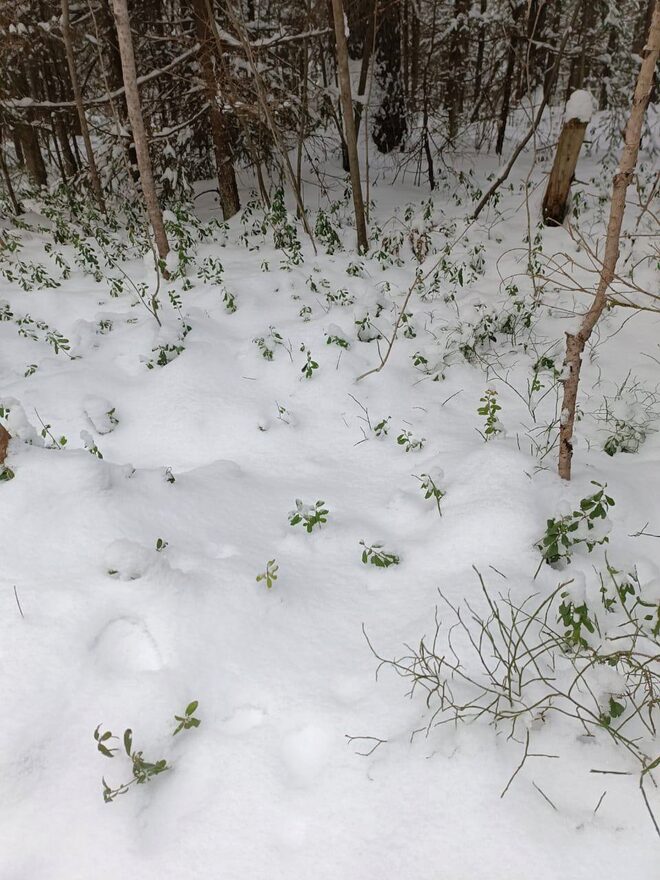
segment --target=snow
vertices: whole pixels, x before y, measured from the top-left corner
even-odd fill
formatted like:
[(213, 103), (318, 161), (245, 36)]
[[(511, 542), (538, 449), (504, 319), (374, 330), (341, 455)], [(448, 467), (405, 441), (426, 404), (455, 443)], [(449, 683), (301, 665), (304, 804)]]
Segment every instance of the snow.
[(565, 119), (568, 120), (576, 119), (587, 124), (591, 119), (595, 109), (593, 96), (587, 91), (581, 89), (573, 92), (566, 103), (565, 112)]
[[(628, 571), (638, 564), (654, 601), (659, 598), (660, 544), (631, 536), (645, 525), (660, 531), (660, 436), (651, 432), (636, 454), (607, 456), (596, 439), (601, 426), (593, 418), (605, 379), (619, 384), (630, 370), (653, 387), (659, 320), (648, 311), (637, 322), (614, 311), (604, 316), (598, 358), (585, 358), (574, 482), (567, 486), (555, 475), (554, 449), (544, 459), (530, 448), (535, 429), (560, 418), (560, 402), (549, 392), (531, 415), (525, 403), (535, 360), (548, 350), (560, 371), (567, 309), (577, 306), (568, 294), (552, 294), (553, 313), (544, 308), (527, 348), (506, 336), (476, 344), (477, 356), (460, 352), (488, 308), (503, 316), (510, 298), (498, 285), (509, 274), (523, 288), (527, 229), (519, 190), (502, 196), (503, 221), (487, 218), (448, 250), (467, 267), (461, 285), (444, 274), (432, 296), (410, 299), (414, 337), (401, 332), (385, 369), (356, 384), (356, 377), (379, 363), (399, 305), (418, 267), (404, 239), (401, 263), (381, 267), (373, 251), (360, 278), (346, 273), (355, 252), (314, 256), (298, 227), (306, 263), (286, 271), (268, 236), (251, 252), (240, 242), (241, 218), (232, 221), (227, 244), (201, 243), (198, 256), (219, 258), (238, 309), (228, 314), (220, 286), (195, 278), (191, 291), (174, 281), (190, 331), (169, 364), (147, 368), (157, 346), (179, 344), (179, 315), (162, 294), (159, 326), (128, 289), (117, 298), (76, 269), (60, 289), (26, 291), (4, 281), (2, 294), (16, 314), (28, 311), (76, 342), (74, 360), (0, 322), (1, 405), (9, 407), (11, 481), (1, 483), (0, 673), (6, 711), (1, 729), (0, 876), (17, 880), (226, 878), (230, 880), (509, 879), (556, 880), (570, 863), (574, 880), (657, 877), (657, 842), (638, 788), (635, 762), (606, 735), (589, 738), (569, 718), (525, 716), (535, 752), (500, 798), (524, 751), (524, 732), (512, 739), (485, 721), (434, 726), (423, 693), (408, 698), (409, 684), (373, 657), (362, 630), (382, 657), (400, 657), (433, 631), (439, 588), (454, 603), (485, 608), (475, 566), (493, 596), (544, 596), (572, 577), (571, 597), (600, 596), (594, 566), (604, 566), (604, 548), (579, 548), (565, 571), (539, 566), (537, 543), (556, 511), (569, 513), (602, 482), (617, 500), (609, 518), (586, 536), (609, 537), (608, 558)], [(147, 760), (166, 758), (172, 769), (105, 805), (100, 778), (116, 786), (131, 776), (127, 757), (103, 758), (91, 736), (98, 724), (120, 736), (127, 727)], [(421, 232), (420, 190), (384, 180), (371, 188), (381, 226), (409, 201)], [(483, 442), (479, 398), (495, 386), (508, 433)], [(309, 534), (287, 522), (298, 498), (309, 508), (323, 498), (329, 520)], [(384, 569), (361, 563), (361, 539), (400, 556), (401, 563)], [(172, 737), (174, 719), (194, 699), (201, 725)], [(353, 305), (340, 305), (307, 284), (311, 276), (356, 297)], [(124, 267), (153, 290), (154, 262), (150, 254)], [(252, 342), (273, 327), (283, 336), (269, 363)], [(464, 211), (444, 190), (433, 197), (463, 233)], [(446, 493), (439, 509), (419, 488), (425, 473)], [(544, 247), (576, 253), (565, 230), (551, 231)], [(271, 590), (255, 579), (274, 558), (280, 570)], [(426, 443), (408, 454), (395, 438), (405, 429)], [(616, 692), (616, 679), (606, 670), (596, 682), (600, 694)], [(51, 449), (34, 411), (67, 446)], [(27, 241), (21, 259), (43, 259), (37, 236)], [(301, 373), (307, 349), (320, 364), (310, 380)], [(482, 243), (486, 266), (469, 272), (474, 248)], [(435, 227), (429, 233), (439, 254), (450, 238)], [(579, 176), (603, 176), (595, 156)], [(390, 416), (389, 434), (376, 438), (372, 427)], [(348, 339), (349, 350), (326, 344), (328, 334)], [(659, 793), (648, 784), (648, 799), (660, 814)], [(349, 224), (340, 230), (346, 249), (354, 246)], [(630, 776), (591, 774), (591, 768), (626, 771)], [(596, 202), (588, 221), (603, 230)], [(426, 352), (428, 365), (412, 366), (416, 352)], [(551, 386), (550, 373), (538, 372), (545, 393)], [(373, 326), (355, 326), (368, 310)], [(478, 165), (480, 181), (496, 166)], [(218, 210), (200, 198), (200, 211)]]

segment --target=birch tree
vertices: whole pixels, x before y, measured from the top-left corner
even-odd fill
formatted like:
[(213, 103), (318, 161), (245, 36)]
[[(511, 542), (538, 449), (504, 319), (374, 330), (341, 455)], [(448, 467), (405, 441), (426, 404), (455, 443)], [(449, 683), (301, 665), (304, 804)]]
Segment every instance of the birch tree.
[(621, 230), (625, 210), (626, 192), (633, 178), (638, 156), (643, 120), (653, 86), (654, 74), (660, 47), (660, 0), (655, 0), (653, 16), (646, 44), (642, 52), (642, 62), (639, 72), (632, 102), (632, 106), (625, 132), (623, 153), (613, 183), (611, 203), (602, 265), (599, 281), (591, 307), (582, 318), (577, 332), (566, 333), (566, 354), (563, 366), (567, 375), (564, 381), (563, 399), (561, 415), (559, 461), (558, 473), (563, 479), (570, 480), (573, 450), (573, 434), (582, 358), (585, 347), (607, 303), (607, 293), (614, 276), (619, 255)]
[(157, 196), (152, 167), (147, 136), (140, 102), (134, 52), (127, 4), (127, 0), (112, 0), (117, 32), (127, 106), (132, 129), (142, 190), (149, 219), (154, 234), (159, 260), (165, 261), (169, 252), (169, 245)]

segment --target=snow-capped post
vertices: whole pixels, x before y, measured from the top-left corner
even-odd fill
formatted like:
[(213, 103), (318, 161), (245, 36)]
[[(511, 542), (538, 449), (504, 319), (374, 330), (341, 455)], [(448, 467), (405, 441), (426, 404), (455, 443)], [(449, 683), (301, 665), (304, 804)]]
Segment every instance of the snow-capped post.
[(361, 185), (350, 77), (346, 33), (346, 21), (344, 13), (342, 0), (332, 0), (337, 60), (337, 66), (344, 126), (349, 162), (350, 174), (355, 216), (358, 248), (360, 252), (364, 253), (368, 252), (368, 242), (364, 206)]
[(631, 111), (625, 130), (624, 146), (618, 169), (613, 181), (611, 205), (599, 282), (590, 309), (583, 315), (577, 333), (567, 332), (566, 353), (564, 362), (563, 395), (560, 424), (560, 439), (558, 473), (563, 479), (570, 480), (573, 448), (572, 441), (582, 356), (587, 342), (607, 303), (607, 291), (614, 277), (619, 254), (619, 246), (627, 189), (632, 180), (637, 161), (644, 117), (653, 85), (655, 68), (660, 50), (660, 0), (655, 0), (653, 16), (646, 44), (641, 54), (642, 60), (634, 92)]
[(545, 226), (561, 225), (565, 216), (570, 189), (581, 148), (583, 143), (587, 126), (593, 113), (593, 99), (589, 92), (584, 90), (576, 90), (571, 96), (566, 105), (564, 122), (543, 202), (542, 213)]
[(9, 441), (11, 437), (7, 430), (0, 424), (0, 465), (3, 465), (6, 458)]
[[(128, 9), (126, 0), (112, 0), (125, 90), (126, 102), (133, 135), (142, 190), (149, 220), (154, 234), (159, 259), (164, 266), (169, 250), (169, 244), (163, 221), (162, 212), (158, 201), (149, 151), (149, 146), (140, 101), (134, 52)], [(163, 269), (162, 274), (167, 278), (167, 272)]]

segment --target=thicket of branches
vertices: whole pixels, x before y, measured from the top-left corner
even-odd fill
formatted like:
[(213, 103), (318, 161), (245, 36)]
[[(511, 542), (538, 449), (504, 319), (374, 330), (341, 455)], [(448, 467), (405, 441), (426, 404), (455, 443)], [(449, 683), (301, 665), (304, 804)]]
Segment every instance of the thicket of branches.
[[(576, 88), (589, 88), (602, 109), (627, 107), (654, 4), (645, 0), (344, 0), (354, 87), (355, 125), (370, 150), (390, 154), (432, 188), (443, 151), (468, 132), (476, 148), (492, 146), (501, 154), (512, 115), (519, 107), (528, 113), (544, 99), (559, 104)], [(225, 217), (239, 210), (235, 174), (243, 167), (255, 172), (265, 200), (272, 182), (284, 177), (295, 190), (306, 155), (339, 148), (344, 140), (331, 3), (326, 0), (131, 0), (128, 9), (142, 109), (159, 195), (165, 199), (197, 180), (217, 176)], [(0, 122), (3, 187), (14, 200), (10, 189), (78, 181), (90, 173), (95, 160), (103, 193), (122, 188), (128, 175), (138, 178), (113, 0), (4, 0), (0, 5)], [(94, 158), (81, 152), (81, 125), (89, 128)]]

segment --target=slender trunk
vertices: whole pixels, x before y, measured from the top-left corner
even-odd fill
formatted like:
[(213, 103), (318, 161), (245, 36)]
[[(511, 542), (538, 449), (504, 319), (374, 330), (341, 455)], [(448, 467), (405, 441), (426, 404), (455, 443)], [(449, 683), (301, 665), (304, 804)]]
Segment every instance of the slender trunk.
[(453, 142), (458, 131), (458, 124), (463, 110), (465, 86), (465, 60), (467, 56), (469, 31), (468, 30), (468, 21), (469, 5), (468, 0), (454, 0), (454, 24), (451, 36), (449, 58), (448, 97), (448, 139)]
[(480, 98), (483, 72), (483, 64), (485, 44), (485, 30), (484, 17), (487, 7), (487, 0), (480, 0), (480, 10), (478, 27), (477, 52), (475, 66), (474, 97), (475, 102)]
[(388, 0), (378, 0), (378, 26), (376, 34), (375, 69), (375, 78), (380, 88), (381, 94), (380, 106), (374, 115), (372, 135), (378, 150), (383, 153), (387, 153), (402, 144), (407, 130), (406, 114), (401, 61), (401, 33), (399, 4)]
[(341, 101), (344, 120), (345, 137), (347, 146), (350, 169), (351, 184), (355, 215), (358, 249), (365, 254), (368, 249), (368, 243), (364, 207), (361, 184), (352, 101), (344, 16), (342, 0), (332, 0), (332, 4), (336, 44), (337, 62)]
[(121, 59), (127, 106), (133, 134), (142, 190), (150, 223), (152, 227), (160, 260), (165, 261), (169, 251), (169, 245), (157, 196), (137, 83), (136, 67), (127, 6), (127, 0), (112, 0)]
[(4, 150), (1, 143), (0, 146), (0, 167), (7, 192), (10, 201), (15, 214), (18, 215), (22, 213), (22, 209), (14, 191), (8, 167), (5, 159)]
[[(363, 98), (366, 92), (367, 81), (374, 44), (376, 21), (376, 0), (371, 0), (368, 10), (369, 18), (365, 35), (358, 88), (358, 97)], [(355, 108), (355, 125), (356, 139), (358, 137), (363, 109), (362, 101), (357, 101)]]
[(100, 210), (105, 213), (105, 204), (99, 175), (96, 164), (84, 108), (81, 88), (77, 74), (70, 25), (70, 17), (69, 0), (61, 0), (62, 15), (61, 20), (62, 32), (71, 82), (81, 133), (83, 139), (93, 193)]
[[(302, 169), (304, 144), (309, 112), (308, 101), (308, 81), (309, 59), (309, 50), (308, 41), (304, 39), (302, 49), (301, 73), (300, 116), (297, 149), (296, 172), (296, 177), (297, 187), (302, 196), (303, 192), (302, 185)], [(298, 216), (300, 216), (300, 211), (298, 208)]]
[(408, 100), (408, 105), (415, 113), (417, 91), (419, 78), (420, 35), (420, 22), (416, 4), (413, 4), (410, 11), (411, 21), (411, 42), (410, 53), (411, 57), (410, 66), (410, 82)]
[(516, 56), (517, 34), (517, 22), (519, 7), (513, 11), (513, 29), (510, 35), (510, 43), (507, 55), (507, 63), (504, 82), (502, 102), (498, 127), (496, 146), (495, 151), (497, 155), (501, 155), (503, 147), (510, 105), (512, 87)]
[(16, 125), (16, 130), (20, 138), (21, 148), (27, 170), (34, 183), (38, 186), (45, 186), (47, 183), (47, 175), (43, 157), (41, 153), (37, 132), (29, 122), (21, 122)]
[(209, 105), (209, 117), (221, 205), (224, 219), (227, 220), (241, 209), (230, 144), (230, 135), (225, 115), (218, 103), (218, 80), (216, 68), (216, 54), (213, 47), (211, 28), (209, 20), (210, 10), (206, 0), (192, 0), (197, 38), (200, 44), (199, 60), (207, 98)]
[(583, 317), (577, 333), (567, 333), (564, 388), (561, 415), (559, 460), (558, 469), (560, 477), (570, 481), (573, 449), (572, 443), (582, 355), (587, 342), (607, 303), (607, 291), (614, 277), (619, 254), (621, 229), (625, 208), (626, 193), (633, 176), (637, 161), (644, 117), (653, 85), (654, 72), (660, 48), (660, 0), (656, 0), (651, 24), (646, 45), (642, 51), (642, 61), (635, 89), (630, 116), (626, 127), (623, 152), (613, 183), (611, 204), (602, 265), (599, 281), (592, 305)]

